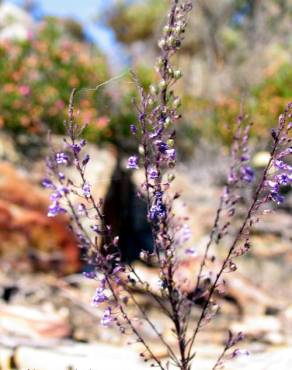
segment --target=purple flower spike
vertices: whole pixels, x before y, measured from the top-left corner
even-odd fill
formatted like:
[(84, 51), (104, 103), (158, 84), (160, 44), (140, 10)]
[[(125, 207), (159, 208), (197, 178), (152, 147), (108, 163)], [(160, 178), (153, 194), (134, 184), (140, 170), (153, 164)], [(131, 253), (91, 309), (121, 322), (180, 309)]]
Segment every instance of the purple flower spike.
[(130, 156), (128, 160), (127, 168), (130, 169), (136, 169), (140, 168), (138, 166), (138, 157), (134, 155), (132, 156)]

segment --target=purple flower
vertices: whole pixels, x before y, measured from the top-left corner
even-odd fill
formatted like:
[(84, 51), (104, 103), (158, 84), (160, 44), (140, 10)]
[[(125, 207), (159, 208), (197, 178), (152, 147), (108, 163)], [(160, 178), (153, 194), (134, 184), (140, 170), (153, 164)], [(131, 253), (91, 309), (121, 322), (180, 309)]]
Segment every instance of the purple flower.
[(72, 151), (76, 154), (79, 154), (82, 149), (86, 144), (86, 140), (82, 139), (84, 140), (81, 140), (79, 144), (77, 143), (72, 144), (71, 147)]
[(278, 154), (277, 157), (279, 159), (287, 156), (292, 154), (292, 147), (288, 147), (290, 148), (287, 148)]
[(102, 233), (101, 232), (101, 230), (99, 226), (97, 225), (92, 225), (91, 227), (94, 232), (98, 234)]
[(114, 317), (113, 319), (111, 309), (109, 306), (104, 312), (103, 317), (101, 319), (101, 324), (105, 326), (109, 326), (114, 320)]
[(233, 358), (244, 355), (245, 356), (249, 356), (250, 354), (250, 352), (245, 349), (235, 349), (232, 354), (231, 357), (232, 358)]
[(149, 178), (154, 180), (154, 179), (158, 178), (158, 170), (154, 167), (150, 167), (152, 168), (149, 168), (148, 172)]
[(102, 288), (97, 288), (94, 297), (92, 299), (92, 305), (95, 306), (108, 300), (107, 296), (104, 293), (104, 289)]
[(174, 162), (176, 159), (176, 150), (174, 149), (167, 149), (166, 152), (165, 151), (168, 160)]
[(292, 166), (291, 166), (284, 162), (280, 160), (276, 160), (273, 162), (275, 167), (281, 170), (283, 170), (287, 171), (292, 172)]
[(82, 161), (82, 165), (84, 166), (89, 162), (90, 158), (89, 154), (86, 154), (83, 160)]
[(167, 150), (169, 148), (167, 144), (160, 140), (158, 140), (154, 143), (157, 145), (159, 152), (164, 154)]
[(196, 249), (193, 247), (191, 248), (187, 248), (185, 251), (186, 254), (195, 256), (196, 255), (197, 255)]
[(249, 160), (250, 158), (249, 154), (242, 154), (241, 158), (240, 158), (242, 162), (245, 162)]
[(78, 144), (75, 144), (71, 145), (71, 147), (74, 153), (77, 154), (81, 151), (81, 146)]
[(53, 188), (55, 187), (51, 180), (47, 178), (45, 178), (44, 180), (43, 178), (42, 185), (43, 187), (48, 188)]
[(58, 176), (59, 180), (61, 181), (65, 180), (65, 176), (64, 173), (60, 172), (59, 171)]
[(241, 179), (249, 183), (251, 183), (253, 181), (254, 177), (254, 170), (249, 166), (244, 166), (240, 168), (241, 175)]
[(189, 240), (191, 236), (191, 231), (190, 227), (187, 224), (183, 225), (183, 226), (181, 230), (182, 232), (182, 241), (185, 242)]
[(84, 272), (83, 273), (83, 274), (86, 278), (91, 279), (95, 279), (96, 277), (96, 272), (94, 271), (86, 271)]
[(137, 131), (137, 129), (136, 125), (132, 124), (130, 126), (130, 130), (133, 135), (136, 135)]
[(54, 201), (49, 207), (48, 210), (48, 217), (54, 217), (62, 213), (66, 213), (66, 209), (62, 208), (59, 203), (58, 201)]
[(158, 220), (165, 219), (167, 214), (166, 212), (166, 208), (162, 201), (163, 200), (159, 200), (154, 204), (152, 205), (149, 211), (149, 219), (152, 221), (157, 222)]
[(132, 155), (134, 156), (130, 156), (128, 159), (128, 161), (127, 168), (130, 169), (136, 169), (140, 168), (138, 166), (138, 157), (136, 155)]
[(291, 175), (284, 173), (281, 174), (276, 176), (276, 179), (279, 185), (287, 186), (291, 184), (292, 182), (292, 173)]
[(53, 201), (55, 201), (63, 197), (63, 195), (67, 194), (69, 193), (69, 189), (68, 188), (64, 186), (61, 186), (57, 188), (55, 192), (54, 192), (50, 195), (50, 199)]
[(84, 197), (89, 198), (91, 196), (90, 185), (88, 183), (84, 183), (83, 187), (82, 188), (83, 193)]
[(79, 203), (77, 210), (78, 214), (82, 216), (86, 214), (86, 209), (85, 205), (81, 203), (80, 205)]
[(271, 191), (270, 195), (272, 200), (279, 205), (280, 203), (281, 205), (284, 201), (284, 196), (280, 195), (277, 191)]
[(237, 175), (236, 174), (234, 170), (231, 170), (228, 176), (228, 182), (229, 184), (233, 184), (238, 181)]
[(163, 132), (163, 128), (162, 127), (149, 134), (149, 138), (151, 139), (155, 139), (156, 138)]
[(55, 159), (58, 165), (59, 164), (63, 164), (67, 165), (69, 160), (69, 159), (68, 155), (63, 152), (58, 152), (60, 153), (56, 153), (55, 158)]

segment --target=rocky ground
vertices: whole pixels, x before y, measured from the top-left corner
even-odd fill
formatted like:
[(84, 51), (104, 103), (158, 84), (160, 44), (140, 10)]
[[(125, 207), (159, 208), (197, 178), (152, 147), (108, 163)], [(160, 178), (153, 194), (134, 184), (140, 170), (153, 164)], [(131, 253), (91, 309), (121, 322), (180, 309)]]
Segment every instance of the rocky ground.
[[(7, 369), (81, 369), (140, 369), (147, 368), (138, 355), (140, 348), (136, 345), (127, 346), (128, 338), (120, 336), (113, 328), (105, 329), (99, 325), (102, 309), (90, 307), (90, 302), (96, 287), (95, 281), (87, 280), (81, 276), (79, 255), (74, 238), (65, 227), (66, 219), (62, 218), (52, 220), (46, 219), (46, 212), (48, 195), (39, 186), (44, 170), (42, 161), (24, 164), (13, 146), (6, 137), (0, 141), (0, 242), (0, 368)], [(202, 332), (198, 339), (194, 369), (203, 370), (211, 369), (226, 337), (226, 328), (247, 333), (243, 345), (252, 355), (227, 362), (225, 370), (287, 370), (291, 368), (292, 358), (292, 250), (291, 240), (292, 220), (291, 216), (292, 196), (288, 194), (287, 204), (275, 213), (268, 214), (257, 227), (252, 237), (253, 246), (249, 254), (238, 261), (239, 269), (234, 275), (226, 277), (228, 293), (232, 300), (222, 297), (220, 301), (222, 309), (216, 320)], [(183, 194), (176, 211), (189, 214), (192, 233), (192, 241), (199, 253), (206, 240), (213, 218), (221, 188), (225, 168), (224, 153), (216, 154), (208, 151), (203, 154), (195, 156), (194, 160), (178, 168), (178, 176), (173, 188)], [(96, 197), (104, 196), (107, 192), (116, 163), (115, 151), (111, 148), (97, 149), (90, 147), (93, 160), (90, 171)], [(171, 338), (169, 324), (155, 305), (143, 292), (136, 292), (136, 298), (151, 315), (156, 324), (167, 338)], [(149, 328), (144, 327), (144, 334), (152, 343), (157, 356), (166, 362), (166, 353)], [(155, 270), (141, 265), (136, 266), (149, 282), (156, 279)], [(196, 271), (199, 261), (195, 258), (181, 265), (182, 271)], [(134, 176), (134, 182), (139, 183), (140, 172)], [(197, 307), (193, 313), (193, 321), (199, 315)], [(216, 254), (219, 262), (223, 251)]]

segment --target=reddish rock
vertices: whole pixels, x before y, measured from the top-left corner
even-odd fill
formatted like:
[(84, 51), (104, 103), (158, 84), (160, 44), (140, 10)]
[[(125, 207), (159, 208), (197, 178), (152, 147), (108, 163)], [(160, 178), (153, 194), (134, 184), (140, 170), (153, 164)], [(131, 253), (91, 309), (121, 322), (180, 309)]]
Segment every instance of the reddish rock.
[(61, 216), (54, 218), (47, 218), (47, 210), (49, 202), (48, 193), (39, 186), (31, 182), (28, 177), (22, 174), (10, 164), (7, 162), (0, 162), (0, 254), (2, 261), (8, 261), (14, 265), (16, 265), (22, 262), (34, 269), (44, 270), (55, 269), (63, 273), (69, 273), (76, 272), (80, 267), (80, 253), (75, 239), (73, 235), (67, 227), (68, 223), (66, 217)]

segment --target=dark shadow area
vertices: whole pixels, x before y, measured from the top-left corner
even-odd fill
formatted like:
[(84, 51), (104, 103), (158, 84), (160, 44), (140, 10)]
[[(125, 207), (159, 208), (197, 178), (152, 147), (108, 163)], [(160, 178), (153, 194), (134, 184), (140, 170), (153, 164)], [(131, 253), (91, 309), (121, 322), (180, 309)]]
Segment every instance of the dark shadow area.
[(124, 170), (121, 165), (121, 158), (118, 158), (117, 165), (113, 173), (110, 186), (104, 204), (104, 211), (107, 223), (111, 225), (114, 235), (119, 235), (119, 244), (123, 259), (127, 261), (132, 261), (139, 258), (140, 250), (153, 251), (153, 246), (151, 229), (147, 221), (147, 207), (145, 202), (141, 199), (137, 197), (137, 190), (131, 177), (131, 172), (128, 170)]

